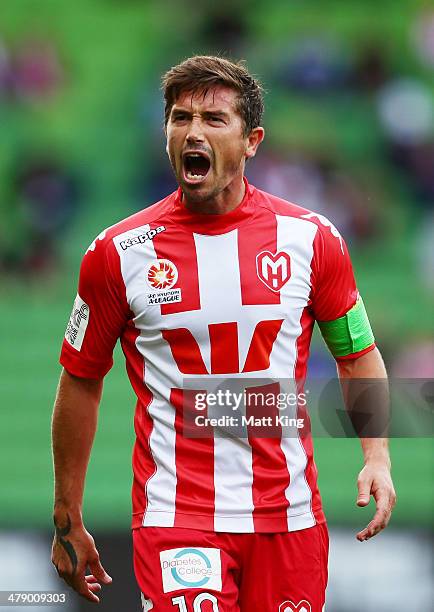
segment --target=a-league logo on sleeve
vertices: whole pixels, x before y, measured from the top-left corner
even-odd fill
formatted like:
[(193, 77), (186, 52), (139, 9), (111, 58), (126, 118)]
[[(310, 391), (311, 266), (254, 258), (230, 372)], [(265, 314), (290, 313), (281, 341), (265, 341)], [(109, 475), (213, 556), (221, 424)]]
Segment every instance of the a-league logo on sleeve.
[(78, 351), (80, 351), (82, 346), (83, 341), (89, 320), (90, 314), (89, 306), (83, 301), (81, 297), (77, 294), (66, 330), (65, 334), (65, 338), (70, 345)]

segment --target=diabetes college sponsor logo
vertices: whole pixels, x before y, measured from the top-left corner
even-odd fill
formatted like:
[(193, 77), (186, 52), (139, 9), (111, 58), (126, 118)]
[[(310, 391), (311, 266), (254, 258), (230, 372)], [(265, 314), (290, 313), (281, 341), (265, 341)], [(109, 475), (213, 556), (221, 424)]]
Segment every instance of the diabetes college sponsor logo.
[(210, 589), (221, 591), (222, 586), (221, 573), (221, 565), (220, 550), (212, 548), (180, 548), (160, 551), (160, 560), (162, 573), (163, 589), (164, 593), (187, 588), (199, 589), (205, 586)]
[(178, 280), (178, 272), (176, 266), (170, 260), (164, 259), (158, 259), (150, 264), (146, 271), (146, 278), (148, 285), (156, 292), (148, 294), (147, 299), (148, 305), (157, 304), (161, 304), (177, 302), (181, 302), (181, 288), (172, 289)]

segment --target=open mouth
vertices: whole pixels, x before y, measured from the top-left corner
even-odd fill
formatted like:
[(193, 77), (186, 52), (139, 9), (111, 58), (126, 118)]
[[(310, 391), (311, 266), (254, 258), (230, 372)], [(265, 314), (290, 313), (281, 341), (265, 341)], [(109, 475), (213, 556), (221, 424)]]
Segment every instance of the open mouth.
[(196, 152), (190, 152), (183, 155), (183, 167), (184, 179), (189, 183), (199, 183), (205, 180), (211, 166), (209, 158), (204, 153)]

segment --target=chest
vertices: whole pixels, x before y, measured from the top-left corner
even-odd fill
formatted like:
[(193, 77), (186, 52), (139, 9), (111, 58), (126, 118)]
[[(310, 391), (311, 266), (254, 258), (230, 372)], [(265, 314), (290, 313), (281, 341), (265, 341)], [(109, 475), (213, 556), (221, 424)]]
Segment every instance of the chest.
[[(272, 232), (268, 227), (254, 224), (216, 235), (208, 235), (185, 231), (169, 226), (147, 241), (134, 243), (134, 239), (150, 230), (149, 225), (128, 232), (128, 236), (121, 235), (116, 239), (121, 261), (121, 269), (129, 306), (134, 315), (134, 323), (141, 331), (150, 333), (165, 329), (186, 328), (199, 337), (210, 332), (207, 326), (232, 323), (249, 331), (261, 321), (281, 319), (298, 321), (302, 310), (308, 305), (311, 291), (311, 269), (315, 226), (289, 217), (283, 217)], [(121, 249), (120, 244), (130, 246)]]

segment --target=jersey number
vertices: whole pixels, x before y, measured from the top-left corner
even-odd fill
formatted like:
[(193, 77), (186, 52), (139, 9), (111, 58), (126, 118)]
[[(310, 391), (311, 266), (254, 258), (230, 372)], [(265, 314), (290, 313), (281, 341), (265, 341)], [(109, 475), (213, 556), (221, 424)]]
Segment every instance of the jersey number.
[[(201, 612), (202, 608), (201, 606), (202, 602), (207, 601), (212, 602), (213, 608), (213, 612), (219, 612), (218, 602), (216, 597), (209, 593), (204, 592), (196, 596), (193, 602), (193, 612)], [(172, 600), (173, 605), (177, 605), (179, 608), (179, 612), (188, 612), (185, 596), (180, 596), (178, 597), (173, 597)]]

